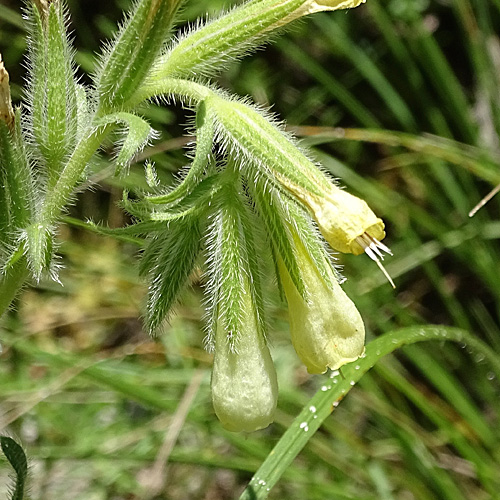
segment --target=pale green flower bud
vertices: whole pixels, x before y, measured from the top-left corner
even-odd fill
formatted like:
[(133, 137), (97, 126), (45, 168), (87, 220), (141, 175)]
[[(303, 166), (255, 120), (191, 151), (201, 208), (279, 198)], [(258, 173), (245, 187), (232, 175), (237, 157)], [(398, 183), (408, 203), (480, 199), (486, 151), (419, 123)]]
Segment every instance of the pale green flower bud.
[(275, 369), (272, 359), (256, 317), (256, 313), (249, 287), (248, 292), (243, 300), (242, 308), (241, 331), (237, 332), (236, 345), (233, 349), (233, 343), (222, 325), (222, 320), (218, 321), (215, 336), (215, 351), (211, 385), (214, 410), (222, 424), (227, 430), (250, 432), (267, 427), (273, 421), (277, 400), (278, 389)]
[(280, 275), (288, 304), (290, 323), (290, 329), (293, 346), (302, 361), (306, 366), (309, 373), (323, 373), (328, 369), (338, 369), (343, 365), (359, 358), (364, 352), (365, 329), (362, 319), (356, 307), (342, 289), (333, 275), (330, 287), (319, 274), (304, 246), (298, 237), (294, 237), (297, 250), (297, 259), (310, 300), (306, 300), (300, 295), (292, 281), (283, 262), (279, 262)]

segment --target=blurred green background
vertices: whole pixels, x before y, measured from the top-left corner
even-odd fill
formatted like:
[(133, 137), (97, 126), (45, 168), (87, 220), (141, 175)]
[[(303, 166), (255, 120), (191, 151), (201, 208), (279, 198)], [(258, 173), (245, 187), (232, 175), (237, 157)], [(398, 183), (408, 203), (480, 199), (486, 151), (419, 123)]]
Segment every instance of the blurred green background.
[[(500, 353), (500, 198), (494, 198), (471, 219), (467, 213), (500, 179), (500, 0), (371, 0), (354, 11), (315, 15), (294, 25), (273, 44), (228, 67), (218, 78), (220, 85), (270, 107), (294, 129), (330, 173), (363, 199), (387, 222), (387, 243), (395, 253), (386, 266), (398, 286), (394, 292), (368, 257), (339, 256), (347, 281), (344, 286), (365, 319), (368, 340), (395, 328), (432, 323), (465, 328)], [(308, 376), (289, 343), (286, 308), (276, 298), (268, 307), (272, 345), (281, 387), (276, 424), (248, 436), (223, 431), (212, 410), (209, 388), (211, 357), (203, 349), (201, 277), (196, 275), (163, 336), (153, 341), (143, 332), (140, 319), (145, 289), (136, 267), (139, 246), (93, 234), (72, 220), (106, 221), (114, 228), (130, 222), (117, 206), (123, 187), (144, 185), (142, 163), (137, 163), (125, 181), (111, 178), (105, 150), (93, 176), (93, 189), (82, 192), (60, 228), (61, 285), (47, 281), (25, 290), (1, 329), (0, 382), (0, 430), (19, 438), (32, 462), (31, 498), (36, 500), (235, 499), (289, 424), (327, 376)], [(350, 393), (308, 445), (270, 495), (271, 499), (455, 500), (500, 498), (499, 384), (489, 365), (466, 345), (433, 342), (405, 348), (380, 362)], [(72, 1), (68, 2), (82, 80), (87, 82), (103, 40), (111, 37), (129, 2)], [(186, 163), (184, 125), (191, 116), (177, 106), (148, 108), (144, 113), (162, 136), (150, 153), (165, 183)], [(11, 78), (14, 101), (22, 99), (24, 38), (19, 1), (3, 0), (0, 6), (0, 50)], [(190, 0), (182, 14), (183, 24), (230, 6), (231, 1)], [(0, 460), (0, 496), (5, 494), (9, 468)]]

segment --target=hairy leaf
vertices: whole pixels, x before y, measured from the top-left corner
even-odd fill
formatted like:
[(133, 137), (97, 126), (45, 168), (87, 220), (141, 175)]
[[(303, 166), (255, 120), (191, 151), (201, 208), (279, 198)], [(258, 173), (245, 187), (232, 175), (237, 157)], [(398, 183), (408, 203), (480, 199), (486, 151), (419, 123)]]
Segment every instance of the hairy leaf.
[(186, 217), (164, 227), (163, 231), (153, 237), (144, 252), (141, 268), (141, 272), (147, 275), (150, 281), (147, 304), (146, 325), (150, 334), (155, 334), (168, 315), (178, 296), (187, 282), (200, 250), (200, 240), (201, 236), (200, 223), (197, 217)]

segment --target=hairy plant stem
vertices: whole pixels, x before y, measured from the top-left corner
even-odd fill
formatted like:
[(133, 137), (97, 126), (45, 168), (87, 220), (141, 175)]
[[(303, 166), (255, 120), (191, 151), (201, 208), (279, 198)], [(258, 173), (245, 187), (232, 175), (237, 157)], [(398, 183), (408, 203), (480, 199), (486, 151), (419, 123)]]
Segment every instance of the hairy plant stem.
[(113, 128), (113, 124), (107, 124), (100, 127), (93, 128), (85, 139), (82, 139), (71, 156), (68, 162), (62, 171), (59, 178), (54, 187), (47, 195), (45, 200), (38, 220), (39, 224), (46, 228), (50, 227), (56, 220), (59, 216), (63, 208), (68, 202), (89, 160), (98, 149), (102, 143), (104, 138)]
[[(64, 207), (68, 202), (89, 160), (100, 146), (104, 138), (113, 128), (112, 123), (99, 127), (95, 127), (91, 130), (86, 138), (81, 140), (62, 172), (54, 187), (47, 194), (36, 223), (39, 229), (47, 231), (55, 223)], [(10, 267), (0, 279), (0, 317), (6, 312), (29, 275), (29, 271), (26, 259), (22, 257)]]
[(188, 80), (173, 78), (159, 78), (149, 80), (147, 84), (142, 86), (134, 95), (132, 99), (128, 103), (128, 107), (133, 108), (143, 102), (161, 95), (176, 97), (189, 101), (190, 104), (196, 104), (202, 101), (208, 97), (217, 93), (214, 90), (202, 84)]

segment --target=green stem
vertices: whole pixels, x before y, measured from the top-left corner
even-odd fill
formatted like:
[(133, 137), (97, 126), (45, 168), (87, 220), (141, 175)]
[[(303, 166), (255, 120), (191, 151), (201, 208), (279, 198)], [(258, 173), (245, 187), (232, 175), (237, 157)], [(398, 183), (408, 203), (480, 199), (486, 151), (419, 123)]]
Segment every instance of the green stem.
[(134, 95), (132, 100), (128, 102), (128, 107), (132, 109), (141, 103), (159, 95), (176, 96), (182, 99), (188, 100), (193, 105), (197, 104), (215, 93), (212, 89), (204, 85), (188, 80), (173, 78), (159, 78), (151, 78), (146, 85), (141, 86), (139, 90)]
[(113, 127), (113, 124), (106, 125), (93, 129), (86, 138), (81, 140), (68, 162), (62, 171), (58, 180), (51, 191), (48, 192), (39, 219), (39, 224), (45, 228), (49, 228), (59, 216), (62, 209), (68, 202), (76, 186), (82, 175), (84, 169), (90, 159), (100, 146), (103, 140)]

